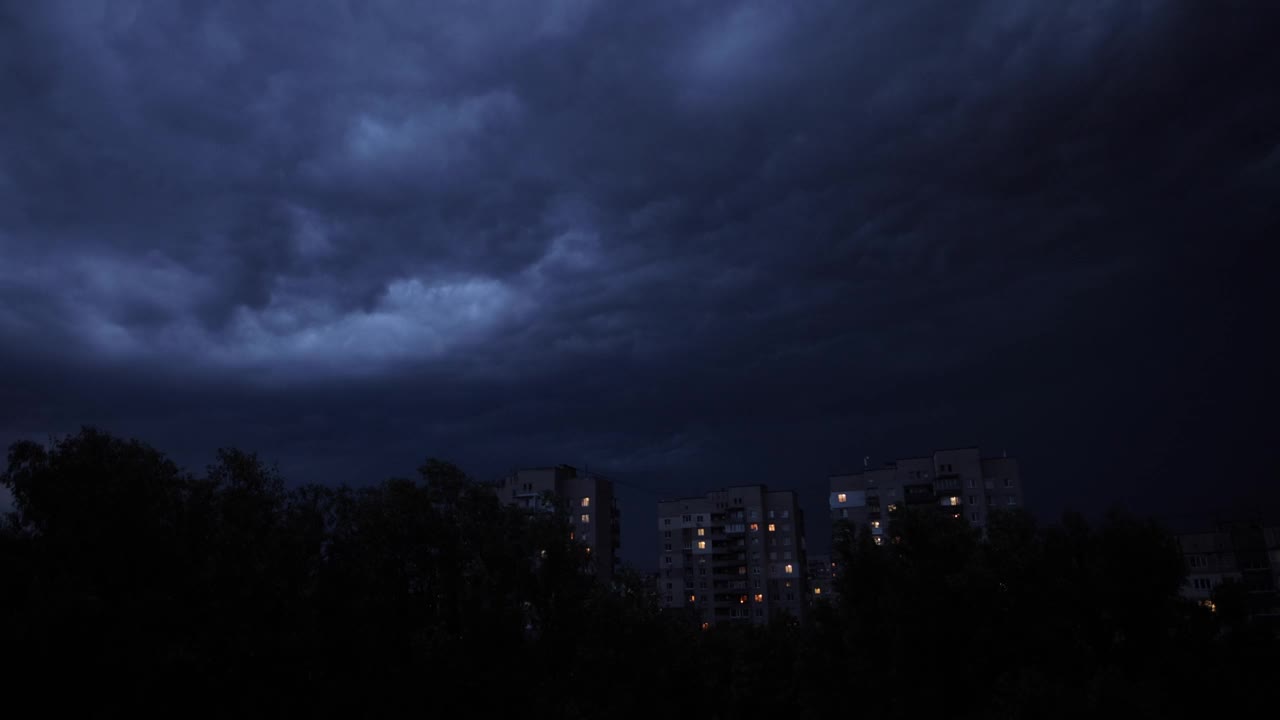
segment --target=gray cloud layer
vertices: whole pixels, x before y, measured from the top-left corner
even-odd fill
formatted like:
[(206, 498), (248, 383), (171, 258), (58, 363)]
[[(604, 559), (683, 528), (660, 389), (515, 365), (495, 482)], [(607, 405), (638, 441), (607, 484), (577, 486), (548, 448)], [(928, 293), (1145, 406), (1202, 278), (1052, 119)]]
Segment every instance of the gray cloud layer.
[[(66, 431), (91, 420), (195, 455), (232, 441), (279, 456), (291, 474), (342, 480), (407, 469), (425, 453), (449, 454), (483, 475), (522, 462), (587, 461), (632, 477), (641, 519), (653, 492), (739, 480), (803, 487), (817, 498), (824, 473), (872, 455), (916, 452), (949, 443), (1009, 444), (1043, 480), (1044, 507), (1149, 499), (1163, 474), (1183, 468), (1171, 507), (1205, 497), (1192, 481), (1207, 469), (1166, 449), (1190, 442), (1240, 458), (1227, 474), (1246, 474), (1268, 463), (1252, 413), (1262, 408), (1264, 370), (1248, 330), (1265, 316), (1260, 255), (1280, 189), (1277, 12), (1267, 3), (1047, 2), (365, 2), (154, 3), (150, 1), (7, 3), (0, 17), (0, 329), (0, 429), (7, 438)], [(1110, 472), (1088, 472), (1077, 496), (1060, 485), (1102, 461)]]

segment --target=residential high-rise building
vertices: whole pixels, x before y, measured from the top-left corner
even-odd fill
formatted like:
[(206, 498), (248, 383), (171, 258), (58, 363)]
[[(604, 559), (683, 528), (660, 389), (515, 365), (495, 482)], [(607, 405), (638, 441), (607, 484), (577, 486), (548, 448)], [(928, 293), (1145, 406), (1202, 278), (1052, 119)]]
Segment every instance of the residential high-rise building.
[(553, 467), (529, 468), (518, 470), (503, 480), (498, 490), (500, 500), (505, 503), (535, 510), (553, 510), (557, 506), (567, 506), (574, 540), (585, 545), (591, 555), (591, 568), (598, 578), (607, 583), (612, 579), (621, 545), (620, 514), (615, 501), (612, 482), (602, 476), (580, 471), (570, 465), (558, 465)]
[(808, 583), (813, 600), (830, 599), (835, 598), (835, 564), (830, 554), (815, 554), (808, 557)]
[(764, 623), (775, 613), (784, 612), (800, 618), (806, 608), (807, 570), (802, 512), (793, 491), (770, 491), (762, 485), (729, 488), (694, 497), (658, 502), (659, 602), (664, 608), (689, 609), (705, 627), (730, 621)]
[(1249, 615), (1280, 625), (1280, 526), (1265, 524), (1258, 520), (1231, 519), (1214, 522), (1212, 530), (1179, 534), (1177, 538), (1187, 570), (1187, 576), (1181, 591), (1182, 596), (1210, 606), (1214, 591), (1227, 582), (1241, 583)]
[(977, 529), (985, 531), (988, 515), (993, 509), (1018, 507), (1023, 504), (1022, 485), (1016, 460), (1007, 457), (983, 458), (978, 447), (935, 451), (931, 456), (903, 459), (856, 473), (829, 477), (832, 522), (845, 520), (861, 528), (869, 528), (878, 545), (887, 537), (891, 513), (900, 506), (933, 506), (965, 520)]

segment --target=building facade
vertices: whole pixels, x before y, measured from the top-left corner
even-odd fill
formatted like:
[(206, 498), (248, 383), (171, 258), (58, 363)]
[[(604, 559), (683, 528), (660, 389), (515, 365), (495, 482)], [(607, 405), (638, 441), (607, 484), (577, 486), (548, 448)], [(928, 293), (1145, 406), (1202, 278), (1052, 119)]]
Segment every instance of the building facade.
[(808, 567), (807, 580), (813, 601), (825, 600), (835, 600), (835, 573), (836, 565), (830, 554), (815, 554), (808, 557)]
[(1022, 485), (1017, 461), (1008, 457), (984, 458), (978, 448), (962, 448), (937, 451), (926, 457), (904, 459), (857, 473), (829, 477), (831, 518), (833, 522), (847, 521), (860, 528), (869, 528), (876, 543), (881, 545), (888, 534), (891, 513), (899, 507), (932, 506), (965, 520), (974, 528), (985, 531), (989, 514), (995, 508), (1015, 508), (1023, 505)]
[(1181, 591), (1183, 597), (1211, 606), (1214, 591), (1227, 582), (1240, 583), (1244, 590), (1250, 616), (1280, 625), (1280, 526), (1265, 524), (1256, 520), (1223, 520), (1214, 522), (1211, 530), (1178, 534), (1177, 539), (1188, 573)]
[(572, 539), (584, 545), (590, 553), (590, 568), (603, 582), (611, 582), (616, 567), (621, 541), (620, 513), (616, 504), (612, 482), (602, 476), (580, 471), (570, 465), (559, 465), (552, 467), (529, 468), (518, 470), (503, 480), (497, 492), (502, 502), (531, 510), (552, 511), (558, 506), (567, 506), (572, 529)]
[(704, 627), (727, 622), (766, 623), (774, 614), (785, 613), (801, 618), (807, 605), (807, 560), (805, 550), (803, 514), (793, 491), (770, 492), (766, 487), (758, 485), (727, 488), (706, 495), (658, 502), (658, 545), (659, 601), (663, 608), (688, 610)]

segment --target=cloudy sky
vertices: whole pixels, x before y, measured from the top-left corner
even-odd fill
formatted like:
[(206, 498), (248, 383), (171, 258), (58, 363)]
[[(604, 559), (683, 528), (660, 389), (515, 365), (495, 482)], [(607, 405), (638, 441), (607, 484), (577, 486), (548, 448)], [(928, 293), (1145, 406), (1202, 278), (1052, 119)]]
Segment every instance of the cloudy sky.
[(290, 480), (362, 483), (409, 472), (426, 456), (450, 458), (484, 479), (516, 466), (567, 462), (610, 473), (623, 484), (625, 557), (649, 565), (655, 499), (740, 482), (800, 489), (819, 527), (828, 473), (965, 444), (1021, 458), (1030, 504), (1047, 519), (1070, 507), (1093, 513), (1115, 504), (1174, 517), (1234, 503), (1278, 502), (1273, 292), (1280, 211), (1280, 5), (1269, 2), (809, 0), (805, 2), (377, 1), (142, 2), (131, 0), (0, 3), (0, 440), (45, 439), (89, 423), (149, 441), (198, 471), (218, 446), (241, 445), (277, 461)]

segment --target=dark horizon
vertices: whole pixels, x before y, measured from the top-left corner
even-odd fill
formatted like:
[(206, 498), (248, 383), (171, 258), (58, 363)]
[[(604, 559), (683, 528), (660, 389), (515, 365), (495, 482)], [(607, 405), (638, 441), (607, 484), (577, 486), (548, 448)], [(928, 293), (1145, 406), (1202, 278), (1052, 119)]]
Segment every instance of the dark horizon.
[(947, 447), (972, 446), (1019, 459), (1029, 508), (1046, 521), (1071, 508), (1095, 516), (1114, 505), (1194, 528), (1220, 509), (1280, 507), (1272, 353), (1274, 237), (1280, 225), (1280, 5), (1265, 3), (900, 2), (887, 4), (730, 2), (619, 7), (565, 0), (544, 5), (476, 2), (446, 9), (391, 3), (348, 8), (289, 2), (201, 7), (12, 3), (0, 15), (0, 360), (0, 444), (72, 433), (84, 424), (145, 441), (197, 471), (222, 447), (240, 447), (277, 462), (288, 481), (364, 485), (411, 473), (427, 457), (445, 458), (485, 481), (519, 467), (565, 463), (598, 471), (619, 481), (624, 559), (646, 569), (654, 562), (656, 500), (751, 482), (799, 492), (819, 548), (828, 475)]

